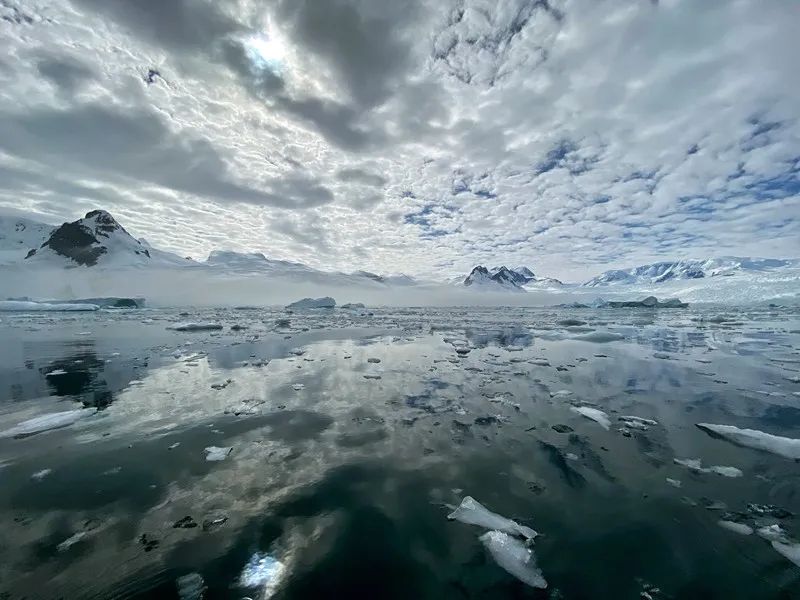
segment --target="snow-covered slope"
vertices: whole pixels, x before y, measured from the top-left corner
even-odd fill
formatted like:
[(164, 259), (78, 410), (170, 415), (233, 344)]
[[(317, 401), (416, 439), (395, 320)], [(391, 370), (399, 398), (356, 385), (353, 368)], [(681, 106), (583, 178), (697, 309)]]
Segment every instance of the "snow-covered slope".
[(0, 265), (22, 261), (31, 249), (40, 247), (47, 239), (55, 228), (54, 226), (24, 218), (0, 215)]
[(620, 284), (645, 284), (660, 283), (672, 280), (679, 280), (698, 279), (707, 277), (728, 276), (742, 272), (756, 272), (760, 273), (787, 268), (795, 268), (800, 267), (800, 260), (794, 259), (770, 259), (731, 257), (723, 257), (714, 259), (700, 260), (691, 259), (667, 262), (661, 262), (644, 265), (625, 270), (613, 270), (607, 271), (589, 280), (582, 285), (593, 287)]
[(95, 210), (86, 214), (84, 218), (56, 227), (38, 248), (31, 249), (24, 259), (31, 265), (40, 265), (74, 267), (80, 266), (91, 267), (97, 265), (112, 267), (143, 266), (157, 263), (170, 266), (186, 260), (159, 250), (158, 259), (153, 257), (148, 246), (133, 237), (107, 212), (102, 210)]

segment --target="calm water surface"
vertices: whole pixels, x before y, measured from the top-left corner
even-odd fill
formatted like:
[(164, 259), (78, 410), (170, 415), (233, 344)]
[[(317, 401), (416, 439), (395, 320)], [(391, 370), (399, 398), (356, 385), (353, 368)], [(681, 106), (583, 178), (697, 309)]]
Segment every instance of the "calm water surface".
[[(758, 535), (742, 535), (719, 526), (720, 519), (756, 527), (778, 523), (795, 539), (800, 539), (800, 471), (797, 462), (713, 438), (694, 426), (700, 422), (728, 424), (800, 439), (800, 311), (787, 309), (715, 310), (512, 309), (390, 309), (288, 315), (271, 310), (145, 310), (53, 315), (0, 315), (0, 593), (2, 598), (607, 598), (800, 598), (800, 570)], [(540, 532), (533, 550), (549, 586), (545, 591), (528, 587), (495, 564), (478, 539), (484, 530), (445, 518), (465, 495)], [(61, 428), (21, 435), (16, 426), (47, 413), (74, 414)], [(225, 326), (217, 332), (176, 332), (166, 327), (177, 320), (215, 321)], [(676, 458), (741, 469), (740, 478), (697, 471), (675, 463)], [(609, 429), (571, 410), (575, 405), (599, 408), (610, 417)], [(644, 430), (627, 427), (618, 418), (629, 414), (658, 421)], [(775, 514), (757, 514), (751, 503), (773, 505)]]

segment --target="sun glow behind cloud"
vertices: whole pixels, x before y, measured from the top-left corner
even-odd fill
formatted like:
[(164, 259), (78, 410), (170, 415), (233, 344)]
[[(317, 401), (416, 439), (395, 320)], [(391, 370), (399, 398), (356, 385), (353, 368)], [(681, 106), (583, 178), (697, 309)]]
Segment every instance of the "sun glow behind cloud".
[(248, 56), (255, 66), (262, 69), (266, 68), (280, 74), (284, 69), (286, 64), (287, 50), (287, 46), (278, 36), (265, 33), (262, 33), (250, 36), (244, 40), (244, 46), (247, 52)]

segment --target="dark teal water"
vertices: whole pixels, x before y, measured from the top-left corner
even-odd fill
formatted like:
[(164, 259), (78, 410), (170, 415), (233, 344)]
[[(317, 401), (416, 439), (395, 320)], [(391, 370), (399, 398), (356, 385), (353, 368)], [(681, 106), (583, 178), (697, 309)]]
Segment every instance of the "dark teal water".
[[(721, 518), (757, 527), (779, 523), (791, 538), (800, 539), (800, 472), (797, 462), (709, 437), (694, 425), (699, 422), (729, 424), (800, 439), (800, 318), (789, 309), (737, 311), (726, 323), (709, 322), (720, 310), (640, 311), (512, 309), (385, 309), (366, 314), (338, 312), (292, 315), (288, 329), (275, 326), (282, 313), (267, 311), (134, 311), (42, 316), (2, 315), (0, 363), (0, 598), (131, 598), (170, 597), (241, 598), (641, 598), (800, 598), (800, 570), (757, 534), (741, 535), (719, 526)], [(477, 539), (484, 530), (445, 517), (468, 494), (491, 510), (537, 529), (534, 549), (549, 589), (531, 589), (498, 566)], [(19, 423), (46, 413), (85, 410), (74, 424), (28, 436), (3, 435)], [(221, 332), (178, 333), (165, 327), (177, 319), (214, 320), (226, 325)], [(673, 462), (674, 457), (741, 469), (741, 478), (693, 471)], [(610, 429), (571, 411), (573, 405), (591, 405), (608, 413)], [(657, 420), (645, 431), (624, 428), (623, 414)], [(222, 461), (207, 461), (206, 447), (232, 448)], [(780, 517), (754, 513), (749, 503), (773, 505)]]

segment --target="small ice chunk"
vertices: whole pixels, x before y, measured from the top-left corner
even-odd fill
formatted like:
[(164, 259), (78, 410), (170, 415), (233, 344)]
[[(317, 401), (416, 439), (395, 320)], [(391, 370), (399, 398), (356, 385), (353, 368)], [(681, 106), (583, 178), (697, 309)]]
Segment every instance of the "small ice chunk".
[(57, 550), (60, 552), (65, 552), (72, 546), (79, 542), (83, 539), (88, 535), (88, 531), (81, 531), (74, 534), (62, 542), (57, 545)]
[(800, 543), (792, 542), (772, 541), (771, 543), (774, 549), (797, 566), (800, 566)]
[(753, 528), (745, 524), (727, 520), (719, 520), (718, 525), (727, 530), (743, 535), (750, 535), (754, 532)]
[(501, 531), (490, 531), (482, 535), (479, 539), (498, 565), (510, 574), (529, 586), (544, 589), (548, 587), (541, 570), (537, 567), (534, 552), (521, 541)]
[(734, 426), (704, 423), (698, 423), (697, 427), (713, 436), (725, 439), (735, 444), (773, 453), (791, 459), (800, 459), (800, 439), (787, 438), (751, 429), (741, 429)]
[(513, 535), (518, 535), (532, 540), (538, 533), (530, 528), (519, 524), (512, 520), (497, 514), (490, 511), (470, 496), (465, 496), (457, 508), (446, 517), (450, 520), (456, 520), (463, 523), (480, 526), (489, 529), (496, 530)]
[(66, 373), (68, 372), (62, 369), (56, 369), (54, 370), (49, 372), (44, 376), (47, 377), (56, 376), (68, 374)]
[(659, 424), (654, 420), (631, 415), (627, 415), (625, 416), (620, 416), (618, 420), (627, 422), (628, 426), (631, 426), (631, 424), (635, 423), (639, 425), (650, 426), (655, 426)]
[(46, 468), (31, 474), (31, 478), (36, 481), (40, 481), (46, 477), (51, 473), (52, 473), (52, 469)]
[(180, 322), (167, 327), (167, 329), (178, 331), (185, 331), (189, 332), (194, 331), (203, 331), (220, 330), (224, 328), (221, 324), (212, 322)]
[(707, 468), (706, 471), (718, 474), (727, 477), (731, 478), (735, 478), (743, 476), (743, 472), (739, 469), (735, 467), (725, 466), (713, 466)]
[(595, 343), (607, 343), (615, 341), (620, 341), (625, 339), (623, 335), (610, 332), (594, 332), (576, 336), (572, 339)]
[(226, 459), (233, 449), (232, 447), (221, 447), (211, 446), (205, 448), (206, 456), (206, 461), (221, 461)]
[(702, 473), (712, 473), (731, 478), (735, 478), (743, 476), (743, 472), (739, 469), (735, 467), (725, 466), (719, 466), (703, 467), (701, 459), (678, 459), (676, 458), (672, 460), (674, 463), (685, 467), (692, 471)]
[(572, 411), (596, 422), (601, 425), (604, 429), (608, 430), (610, 427), (610, 420), (607, 414), (601, 410), (592, 407), (584, 406), (575, 406), (571, 407)]
[(280, 561), (266, 553), (256, 553), (249, 560), (243, 569), (239, 578), (239, 586), (247, 588), (259, 588), (261, 593), (260, 597), (266, 599), (274, 595), (285, 575), (286, 570), (286, 566)]
[(176, 442), (174, 443), (168, 447), (168, 450), (172, 450), (180, 446), (180, 442)]
[(305, 387), (305, 385), (301, 383), (296, 383), (292, 385), (293, 390), (298, 391), (300, 391), (304, 389)]
[(574, 393), (569, 390), (558, 390), (558, 391), (550, 393), (550, 397), (552, 398), (563, 397), (567, 397), (572, 395)]
[(175, 583), (177, 588), (178, 596), (180, 600), (202, 600), (206, 589), (205, 583), (203, 577), (198, 573), (190, 573), (176, 579)]
[(783, 543), (792, 543), (786, 534), (779, 524), (773, 524), (773, 525), (761, 527), (756, 532), (759, 536), (769, 541), (777, 541)]
[(71, 425), (80, 419), (92, 415), (96, 411), (83, 409), (74, 410), (47, 414), (24, 421), (12, 428), (0, 433), (0, 437), (28, 436), (47, 431), (62, 428)]
[(682, 482), (679, 480), (667, 477), (666, 482), (676, 488), (680, 488), (682, 486)]

